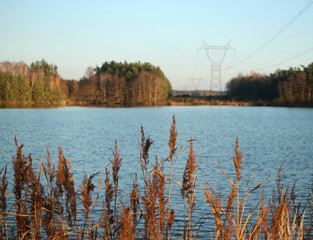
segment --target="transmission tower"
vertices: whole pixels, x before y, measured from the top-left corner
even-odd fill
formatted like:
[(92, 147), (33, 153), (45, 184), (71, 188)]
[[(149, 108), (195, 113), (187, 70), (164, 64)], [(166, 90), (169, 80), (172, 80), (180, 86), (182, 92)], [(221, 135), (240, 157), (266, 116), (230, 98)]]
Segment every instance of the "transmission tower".
[(230, 41), (228, 44), (221, 46), (223, 45), (207, 45), (207, 44), (203, 39), (202, 41), (203, 47), (199, 49), (204, 49), (209, 60), (211, 67), (211, 76), (210, 91), (222, 91), (222, 88), (221, 67), (226, 55), (227, 51), (230, 50), (234, 50), (236, 49), (230, 47)]

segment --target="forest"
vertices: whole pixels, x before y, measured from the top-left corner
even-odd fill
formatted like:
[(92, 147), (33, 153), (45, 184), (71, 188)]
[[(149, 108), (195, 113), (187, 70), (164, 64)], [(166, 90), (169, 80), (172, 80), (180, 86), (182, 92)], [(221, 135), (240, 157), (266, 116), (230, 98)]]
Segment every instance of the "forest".
[(239, 75), (231, 80), (227, 85), (227, 92), (230, 97), (240, 100), (260, 100), (279, 105), (283, 105), (287, 104), (292, 105), (308, 105), (312, 106), (313, 102), (313, 62), (307, 66), (301, 66), (301, 68), (290, 68), (287, 70), (277, 70), (273, 73), (269, 75), (264, 75), (253, 72), (248, 76)]
[(22, 62), (15, 63), (5, 62), (0, 63), (0, 101), (8, 102), (41, 103), (56, 103), (61, 101), (62, 97), (62, 84), (64, 85), (60, 76), (57, 71), (57, 66), (52, 64), (49, 65), (45, 60), (41, 60), (32, 63), (30, 67), (26, 64)]
[(172, 93), (171, 84), (160, 68), (148, 63), (137, 62), (133, 63), (110, 61), (94, 68), (88, 67), (84, 76), (79, 80), (65, 80), (59, 75), (57, 66), (43, 60), (34, 62), (29, 66), (22, 62), (0, 62), (0, 104), (26, 104), (31, 105), (35, 104), (54, 105), (96, 105), (119, 106), (162, 106), (181, 102), (187, 104), (193, 103), (205, 105), (212, 105), (216, 100), (220, 104), (232, 105), (238, 103), (252, 105), (303, 106), (313, 106), (313, 62), (307, 66), (296, 67), (285, 70), (279, 69), (268, 75), (252, 72), (248, 75), (239, 74), (228, 82), (226, 88), (226, 95), (220, 96), (201, 97), (201, 100), (184, 96), (180, 97), (171, 97)]
[(120, 105), (141, 105), (146, 106), (161, 105), (165, 104), (172, 91), (171, 84), (159, 67), (155, 67), (149, 63), (131, 63), (106, 62), (100, 67), (93, 68), (89, 67), (86, 72), (85, 76), (78, 81), (74, 80), (64, 80), (58, 73), (56, 65), (49, 64), (44, 60), (34, 62), (29, 66), (22, 62), (15, 63), (5, 62), (0, 63), (0, 102), (5, 103), (53, 104), (67, 103), (74, 104), (97, 104)]
[(69, 97), (76, 100), (94, 103), (129, 105), (141, 105), (146, 106), (165, 105), (168, 98), (171, 94), (172, 90), (171, 85), (169, 81), (159, 67), (155, 67), (149, 63), (142, 63), (138, 62), (134, 63), (120, 63), (112, 61), (110, 62), (106, 62), (100, 67), (97, 66), (94, 70), (95, 74), (91, 68), (79, 82), (73, 81), (68, 82), (69, 90)]

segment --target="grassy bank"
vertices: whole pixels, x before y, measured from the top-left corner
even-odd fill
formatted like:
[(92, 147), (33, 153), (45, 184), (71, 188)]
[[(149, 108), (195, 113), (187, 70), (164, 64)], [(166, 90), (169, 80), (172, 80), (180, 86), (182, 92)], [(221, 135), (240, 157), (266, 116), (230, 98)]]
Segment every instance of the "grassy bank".
[(296, 102), (292, 103), (288, 102), (282, 102), (277, 100), (273, 101), (267, 101), (259, 99), (247, 99), (224, 96), (203, 97), (183, 96), (175, 96), (168, 99), (168, 105), (173, 106), (264, 106), (287, 107), (313, 107), (312, 103), (302, 103)]
[[(171, 97), (163, 103), (158, 105), (152, 105), (155, 106), (264, 106), (287, 107), (308, 107), (312, 109), (313, 105), (308, 103), (285, 103), (277, 101), (250, 100), (245, 100), (233, 98), (225, 97), (202, 97), (180, 96), (174, 96), (176, 97)], [(40, 108), (44, 107), (46, 108), (64, 106), (86, 106), (109, 107), (149, 107), (149, 105), (139, 104), (133, 104), (109, 103), (102, 103), (101, 101), (89, 100), (66, 100), (58, 102), (34, 103), (36, 102), (31, 103), (16, 101), (0, 101), (0, 108)]]
[[(233, 157), (234, 169), (234, 179), (226, 174), (220, 165), (220, 174), (225, 175), (225, 181), (230, 185), (230, 192), (224, 193), (217, 193), (209, 183), (215, 180), (207, 176), (207, 182), (199, 182), (197, 178), (199, 171), (199, 161), (195, 156), (193, 147), (195, 143), (193, 139), (186, 140), (183, 146), (177, 146), (176, 142), (177, 136), (175, 116), (169, 131), (168, 156), (164, 159), (151, 159), (148, 152), (153, 145), (153, 140), (145, 135), (143, 127), (141, 127), (139, 143), (140, 149), (138, 160), (139, 171), (134, 177), (131, 191), (127, 192), (119, 187), (120, 172), (123, 160), (115, 141), (113, 155), (106, 161), (111, 165), (102, 171), (88, 174), (84, 171), (84, 177), (81, 182), (75, 183), (70, 160), (65, 157), (60, 146), (59, 148), (58, 163), (54, 165), (47, 148), (47, 159), (40, 162), (39, 167), (35, 169), (33, 156), (23, 154), (23, 146), (15, 139), (16, 153), (12, 158), (12, 166), (2, 166), (0, 174), (0, 239), (166, 239), (197, 239), (202, 231), (207, 232), (207, 222), (212, 224), (212, 232), (204, 239), (312, 239), (313, 193), (311, 188), (306, 203), (299, 204), (294, 188), (284, 187), (281, 176), (282, 168), (278, 173), (277, 182), (271, 201), (266, 201), (265, 192), (254, 205), (254, 209), (248, 210), (249, 197), (258, 189), (262, 188), (264, 181), (248, 188), (249, 183), (242, 182), (243, 155), (239, 150), (239, 142), (237, 138)], [(180, 158), (181, 148), (189, 147), (189, 153), (181, 180), (173, 179), (172, 175), (177, 165), (176, 161)], [(195, 206), (204, 195), (206, 202), (206, 210), (200, 218), (194, 214)], [(174, 185), (179, 186), (183, 209), (176, 209), (177, 205), (173, 203)], [(183, 220), (178, 229), (174, 227), (178, 225), (176, 217), (178, 211), (183, 212)], [(12, 178), (7, 178), (8, 167), (12, 167), (14, 175)], [(195, 192), (196, 186), (201, 188), (203, 192)], [(226, 201), (222, 201), (222, 195), (226, 196)], [(94, 210), (100, 208), (100, 213)], [(99, 197), (102, 192), (104, 197)], [(8, 179), (14, 179), (9, 183)]]

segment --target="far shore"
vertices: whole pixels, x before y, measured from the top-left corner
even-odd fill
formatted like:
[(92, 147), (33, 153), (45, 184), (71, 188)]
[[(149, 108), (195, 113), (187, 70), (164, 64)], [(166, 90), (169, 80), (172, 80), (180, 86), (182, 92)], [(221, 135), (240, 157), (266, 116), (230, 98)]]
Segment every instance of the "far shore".
[(290, 103), (268, 102), (260, 100), (251, 100), (243, 101), (225, 98), (216, 98), (194, 97), (179, 97), (172, 97), (165, 102), (164, 104), (160, 105), (137, 105), (125, 104), (127, 105), (112, 103), (106, 103), (91, 101), (78, 101), (64, 100), (60, 102), (37, 103), (33, 102), (31, 103), (27, 102), (11, 101), (0, 101), (0, 108), (50, 108), (66, 106), (83, 106), (106, 107), (149, 107), (172, 106), (264, 106), (287, 107), (306, 107), (313, 108), (312, 104), (294, 103)]

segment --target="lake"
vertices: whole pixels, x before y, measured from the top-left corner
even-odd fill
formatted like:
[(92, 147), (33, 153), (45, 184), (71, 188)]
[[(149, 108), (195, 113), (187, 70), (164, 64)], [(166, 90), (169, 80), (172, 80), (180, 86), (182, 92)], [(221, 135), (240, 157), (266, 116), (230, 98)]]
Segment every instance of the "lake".
[[(84, 170), (89, 174), (101, 171), (103, 177), (105, 168), (110, 167), (108, 157), (112, 158), (112, 153), (114, 149), (114, 141), (117, 140), (120, 152), (123, 159), (120, 175), (119, 188), (130, 192), (136, 171), (140, 177), (139, 149), (140, 133), (140, 126), (144, 127), (145, 135), (151, 137), (154, 142), (150, 152), (151, 169), (157, 155), (159, 162), (169, 156), (169, 131), (174, 113), (176, 118), (178, 135), (177, 140), (178, 150), (191, 136), (194, 140), (194, 148), (195, 154), (200, 163), (196, 197), (195, 220), (201, 217), (205, 213), (211, 212), (210, 206), (203, 200), (204, 195), (199, 184), (206, 186), (206, 180), (224, 197), (228, 194), (231, 186), (216, 163), (218, 163), (230, 177), (234, 178), (234, 169), (232, 160), (237, 135), (239, 139), (239, 149), (243, 154), (243, 171), (242, 186), (245, 186), (251, 175), (255, 174), (249, 184), (251, 190), (258, 184), (268, 178), (261, 188), (249, 196), (247, 209), (252, 210), (257, 204), (264, 188), (267, 200), (271, 198), (277, 175), (278, 170), (284, 161), (282, 175), (285, 186), (291, 186), (297, 180), (296, 191), (304, 201), (313, 181), (313, 109), (305, 108), (259, 107), (207, 106), (196, 107), (118, 108), (78, 107), (65, 107), (45, 109), (0, 109), (0, 168), (8, 164), (9, 180), (13, 178), (11, 161), (16, 149), (14, 143), (15, 135), (20, 145), (24, 144), (23, 152), (27, 155), (32, 152), (32, 157), (46, 161), (46, 145), (49, 149), (53, 161), (56, 165), (58, 158), (58, 145), (62, 147), (64, 156), (70, 160), (72, 165), (77, 189), (81, 186)], [(181, 183), (190, 145), (185, 144), (176, 162), (174, 168), (173, 179)], [(180, 225), (182, 210), (180, 205), (182, 201), (179, 185), (174, 184), (170, 202), (175, 208), (177, 216), (177, 226)], [(121, 199), (128, 199), (127, 194), (120, 193)], [(211, 227), (204, 227), (203, 235)], [(169, 176), (166, 168), (165, 173)]]

